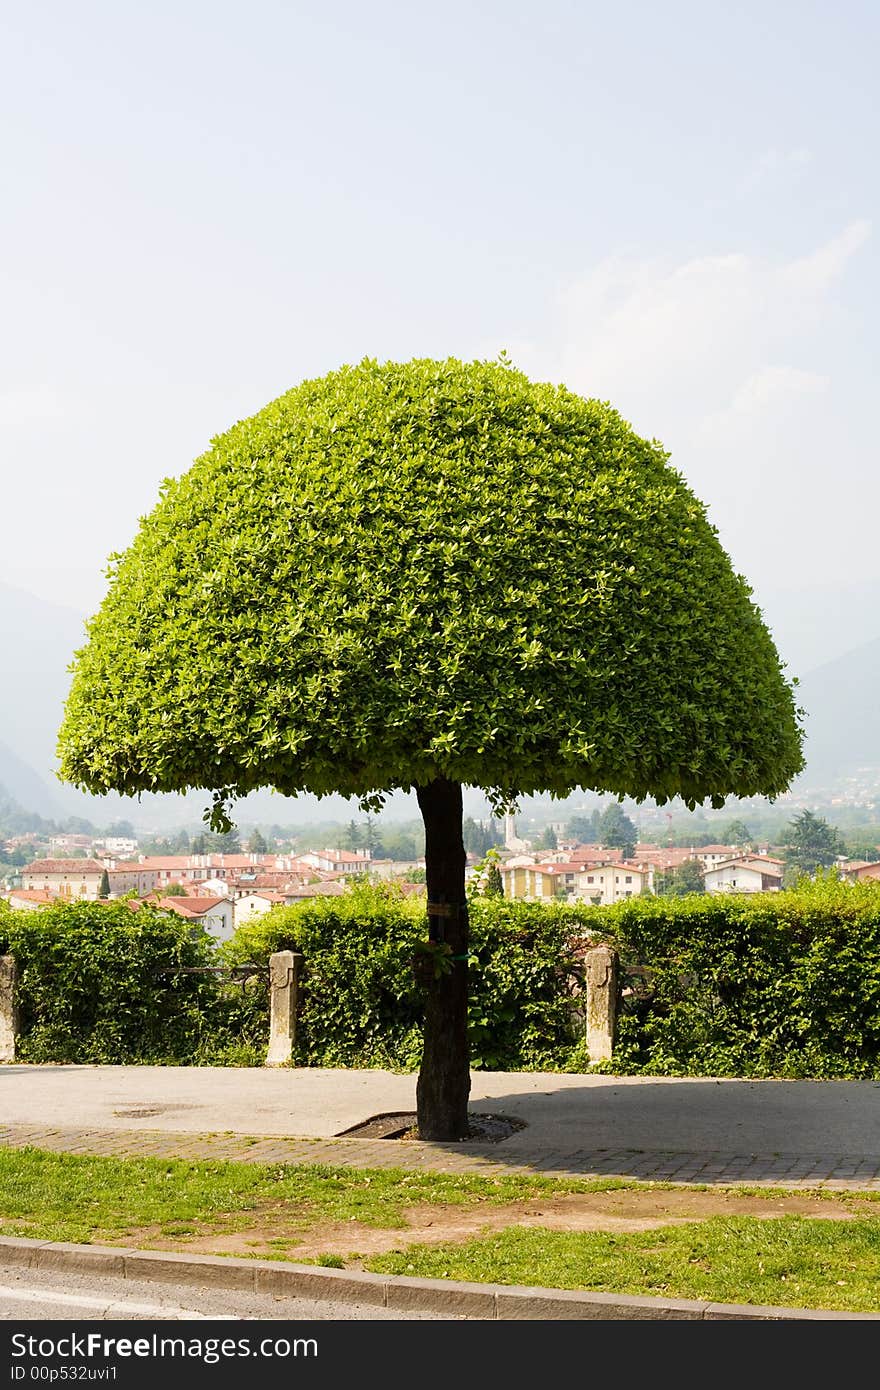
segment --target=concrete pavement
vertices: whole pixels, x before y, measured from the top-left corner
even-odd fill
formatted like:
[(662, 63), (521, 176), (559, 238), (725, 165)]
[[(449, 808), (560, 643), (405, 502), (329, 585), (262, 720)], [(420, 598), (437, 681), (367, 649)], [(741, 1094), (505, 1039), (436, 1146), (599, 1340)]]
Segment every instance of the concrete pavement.
[(880, 1081), (757, 1081), (597, 1076), (547, 1073), (473, 1073), (471, 1109), (519, 1117), (527, 1126), (498, 1144), (431, 1144), (418, 1141), (346, 1139), (335, 1135), (379, 1113), (415, 1109), (415, 1076), (372, 1070), (36, 1066), (16, 1064), (0, 1067), (0, 1142), (95, 1153), (130, 1153), (274, 1161), (438, 1168), (459, 1171), (534, 1171), (691, 1182), (750, 1182), (792, 1186), (880, 1187)]

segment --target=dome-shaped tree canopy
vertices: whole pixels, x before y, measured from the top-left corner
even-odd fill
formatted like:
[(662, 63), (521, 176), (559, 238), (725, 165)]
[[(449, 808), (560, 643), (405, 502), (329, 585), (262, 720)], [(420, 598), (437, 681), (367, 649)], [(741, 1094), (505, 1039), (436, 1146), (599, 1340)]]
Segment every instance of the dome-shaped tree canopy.
[(444, 779), (509, 793), (568, 792), (578, 786), (633, 796), (695, 800), (782, 792), (802, 765), (797, 711), (771, 637), (698, 502), (658, 445), (641, 439), (609, 406), (549, 384), (536, 384), (504, 364), (418, 360), (403, 364), (368, 361), (302, 384), (218, 438), (179, 481), (169, 481), (127, 553), (113, 558), (109, 591), (78, 657), (60, 739), (63, 777), (93, 792), (172, 791), (193, 787), (366, 794)]

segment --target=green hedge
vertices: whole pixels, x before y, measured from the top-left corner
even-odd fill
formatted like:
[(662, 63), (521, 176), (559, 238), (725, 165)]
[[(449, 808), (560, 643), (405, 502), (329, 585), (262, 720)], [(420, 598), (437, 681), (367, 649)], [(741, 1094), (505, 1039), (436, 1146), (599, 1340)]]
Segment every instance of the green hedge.
[(634, 992), (623, 996), (613, 1062), (603, 1069), (631, 1074), (812, 1078), (880, 1078), (880, 886), (846, 885), (828, 878), (794, 891), (750, 897), (700, 896), (679, 899), (638, 898), (609, 909), (593, 909), (587, 921), (618, 947), (624, 969), (648, 967), (649, 975), (623, 980)]
[(259, 1033), (262, 1052), (257, 1055), (242, 990), (223, 988), (212, 975), (179, 973), (181, 968), (216, 965), (215, 947), (206, 933), (146, 906), (134, 913), (122, 902), (80, 902), (31, 911), (0, 912), (0, 954), (12, 953), (19, 968), (20, 1035), (17, 1051), (23, 1061), (97, 1063), (177, 1063), (211, 1061), (263, 1061), (266, 1039)]
[[(603, 1070), (631, 1074), (880, 1079), (880, 887), (820, 881), (797, 891), (748, 897), (636, 898), (609, 909), (474, 899), (472, 903), (471, 1040), (475, 1069), (584, 1069), (583, 1024), (570, 990), (578, 974), (577, 954), (587, 937), (611, 941), (621, 953), (623, 993), (614, 1058)], [(410, 966), (415, 946), (425, 936), (424, 904), (384, 885), (273, 911), (243, 927), (218, 953), (206, 935), (146, 907), (134, 915), (123, 903), (82, 903), (31, 912), (0, 911), (0, 952), (11, 951), (21, 967), (22, 1059), (35, 1061), (262, 1063), (269, 1029), (266, 975), (248, 989), (224, 985), (210, 975), (157, 974), (163, 969), (248, 961), (265, 967), (272, 951), (291, 948), (305, 956), (304, 992), (295, 1060), (299, 1065), (416, 1067), (420, 1056), (422, 997)]]
[[(227, 961), (266, 961), (273, 950), (300, 950), (305, 960), (304, 988), (295, 1059), (299, 1065), (416, 1067), (421, 1054), (423, 997), (412, 972), (413, 951), (426, 934), (424, 900), (403, 897), (393, 886), (361, 887), (344, 896), (315, 899), (292, 908), (276, 908), (251, 924), (244, 924), (221, 951)], [(569, 942), (581, 914), (564, 907), (550, 907), (486, 898), (471, 902), (471, 986), (470, 1013), (472, 1064), (477, 1069), (505, 1070), (567, 1067), (579, 1057), (569, 987), (576, 964)]]

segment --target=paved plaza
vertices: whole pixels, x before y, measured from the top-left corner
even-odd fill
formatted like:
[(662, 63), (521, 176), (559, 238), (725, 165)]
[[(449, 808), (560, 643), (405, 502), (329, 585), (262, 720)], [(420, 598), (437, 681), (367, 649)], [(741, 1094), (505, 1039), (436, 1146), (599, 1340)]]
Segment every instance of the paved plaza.
[(0, 1067), (0, 1143), (70, 1152), (426, 1169), (490, 1173), (535, 1172), (558, 1176), (617, 1176), (645, 1181), (880, 1189), (880, 1082), (756, 1081), (598, 1076), (548, 1073), (473, 1073), (471, 1107), (476, 1112), (517, 1117), (526, 1126), (499, 1143), (428, 1143), (423, 1141), (339, 1138), (340, 1132), (379, 1114), (415, 1109), (415, 1077), (377, 1070), (34, 1066), (16, 1064)]

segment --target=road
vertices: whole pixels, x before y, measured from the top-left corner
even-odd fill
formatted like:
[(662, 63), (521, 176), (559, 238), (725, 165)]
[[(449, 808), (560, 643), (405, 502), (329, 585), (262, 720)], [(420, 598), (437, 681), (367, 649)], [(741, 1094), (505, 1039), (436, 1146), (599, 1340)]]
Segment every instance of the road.
[(135, 1281), (105, 1276), (81, 1275), (0, 1265), (0, 1320), (203, 1320), (207, 1319), (321, 1321), (344, 1320), (443, 1320), (426, 1313), (393, 1312), (367, 1305), (277, 1297), (272, 1295), (164, 1282)]

